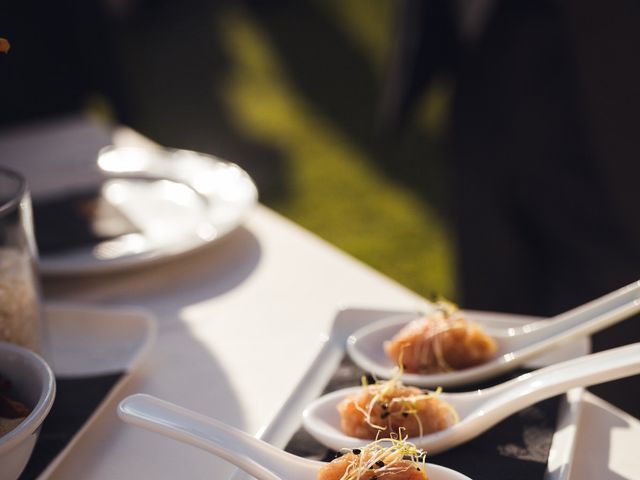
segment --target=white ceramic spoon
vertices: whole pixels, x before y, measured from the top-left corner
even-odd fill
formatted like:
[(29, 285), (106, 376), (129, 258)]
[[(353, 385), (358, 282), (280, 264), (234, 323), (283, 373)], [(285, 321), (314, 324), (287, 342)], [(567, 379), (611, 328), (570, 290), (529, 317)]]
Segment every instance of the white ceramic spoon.
[[(434, 433), (408, 439), (409, 441), (433, 454), (449, 449), (474, 438), (510, 415), (537, 402), (559, 394), (575, 387), (592, 385), (633, 375), (640, 373), (640, 342), (629, 345), (566, 361), (525, 374), (504, 383), (485, 389), (462, 393), (443, 393), (438, 397), (452, 405), (458, 413), (460, 422), (447, 429)], [(355, 387), (336, 391), (328, 394), (311, 403), (303, 413), (303, 425), (312, 436), (329, 448), (354, 448), (364, 440), (345, 435), (340, 428), (340, 419), (336, 406), (348, 395), (356, 393), (363, 387)]]
[[(529, 360), (563, 343), (575, 338), (592, 334), (640, 312), (640, 280), (629, 285), (548, 320), (529, 323), (517, 328), (498, 329), (485, 328), (485, 331), (495, 339), (498, 346), (497, 355), (491, 360), (481, 365), (461, 370), (434, 374), (420, 374), (404, 373), (401, 377), (404, 383), (418, 386), (443, 387), (462, 385), (480, 381), (497, 376), (520, 366)], [(366, 326), (353, 333), (347, 340), (347, 351), (357, 365), (380, 378), (391, 378), (396, 372), (396, 367), (386, 355), (383, 348), (384, 342), (391, 339), (401, 328), (414, 319), (419, 318), (418, 314), (404, 314), (379, 321)], [(467, 316), (473, 321), (473, 315), (470, 311)]]
[[(259, 480), (278, 480), (282, 479), (315, 480), (319, 470), (325, 463), (303, 458), (293, 455), (221, 422), (160, 399), (144, 394), (136, 394), (123, 399), (118, 408), (118, 415), (125, 421), (213, 453), (235, 465)], [(427, 470), (430, 480), (470, 480), (468, 477), (452, 470), (428, 463)], [(367, 442), (360, 441), (359, 446)]]

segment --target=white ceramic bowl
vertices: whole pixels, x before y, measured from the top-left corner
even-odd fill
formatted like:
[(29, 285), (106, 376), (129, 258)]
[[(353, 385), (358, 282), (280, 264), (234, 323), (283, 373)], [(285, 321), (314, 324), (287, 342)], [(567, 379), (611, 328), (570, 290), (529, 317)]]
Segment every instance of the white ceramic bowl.
[(0, 375), (11, 381), (12, 387), (11, 391), (13, 397), (22, 402), (31, 409), (31, 413), (14, 429), (0, 438), (0, 480), (13, 480), (17, 479), (25, 467), (30, 457), (39, 434), (41, 425), (50, 410), (54, 400), (56, 386), (53, 372), (44, 360), (39, 356), (24, 348), (11, 344), (0, 342)]

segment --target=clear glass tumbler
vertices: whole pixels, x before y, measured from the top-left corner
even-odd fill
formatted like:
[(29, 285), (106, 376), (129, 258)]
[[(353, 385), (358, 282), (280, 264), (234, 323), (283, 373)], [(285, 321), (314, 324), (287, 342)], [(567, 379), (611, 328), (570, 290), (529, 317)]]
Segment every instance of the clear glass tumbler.
[(43, 332), (41, 316), (40, 289), (39, 280), (36, 273), (37, 251), (33, 229), (32, 210), (30, 195), (24, 177), (0, 166), (0, 340), (20, 345), (43, 354)]

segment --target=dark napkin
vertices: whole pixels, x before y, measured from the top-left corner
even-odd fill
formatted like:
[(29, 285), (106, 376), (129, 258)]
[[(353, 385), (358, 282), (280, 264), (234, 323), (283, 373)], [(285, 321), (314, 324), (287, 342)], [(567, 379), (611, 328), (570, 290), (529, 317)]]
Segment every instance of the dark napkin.
[(33, 210), (34, 226), (39, 252), (44, 255), (55, 254), (84, 247), (92, 247), (103, 241), (109, 240), (130, 233), (135, 233), (139, 231), (123, 213), (101, 197), (99, 190), (85, 190), (69, 193), (55, 198), (39, 199), (34, 201)]
[(41, 432), (29, 462), (19, 480), (28, 480), (36, 478), (72, 439), (122, 376), (124, 371), (111, 374), (72, 379), (58, 378), (56, 382), (57, 391), (55, 401), (49, 414), (43, 423)]
[[(545, 474), (552, 437), (555, 431), (559, 404), (559, 396), (536, 404), (509, 417), (485, 433), (470, 442), (438, 455), (427, 455), (427, 461), (454, 469), (476, 480), (542, 480)], [(301, 428), (291, 439), (285, 449), (293, 454), (318, 460), (329, 461), (336, 457), (336, 452), (330, 450), (320, 444)], [(345, 355), (339, 367), (333, 375), (323, 393), (359, 384), (364, 373)], [(447, 388), (448, 392), (473, 390), (490, 386), (502, 382), (526, 372), (528, 370), (519, 369), (506, 376), (481, 384), (468, 385), (463, 388)]]

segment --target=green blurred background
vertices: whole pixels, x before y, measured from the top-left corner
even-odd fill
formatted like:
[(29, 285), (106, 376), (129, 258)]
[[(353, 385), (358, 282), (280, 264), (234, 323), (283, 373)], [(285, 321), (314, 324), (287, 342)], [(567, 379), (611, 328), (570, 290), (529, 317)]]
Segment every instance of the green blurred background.
[(399, 132), (380, 128), (379, 108), (394, 39), (394, 0), (276, 0), (267, 2), (252, 0), (112, 0), (97, 2), (62, 1), (58, 2), (12, 2), (0, 8), (2, 34), (13, 42), (10, 54), (0, 56), (4, 85), (0, 97), (6, 106), (0, 125), (84, 110), (108, 120), (125, 123), (164, 146), (205, 151), (241, 165), (255, 178), (263, 203), (420, 294), (440, 293), (455, 298), (454, 255), (447, 218), (446, 164), (443, 160), (450, 88), (446, 81), (436, 81)]
[(360, 0), (308, 0), (297, 2), (195, 2), (187, 8), (176, 2), (165, 2), (119, 32), (117, 48), (121, 53), (123, 77), (128, 90), (129, 120), (133, 127), (164, 145), (207, 151), (244, 166), (257, 181), (263, 203), (420, 294), (440, 293), (455, 298), (454, 255), (447, 219), (446, 165), (443, 160), (449, 90), (445, 81), (435, 84), (400, 133), (377, 129), (379, 106), (393, 34), (393, 2)]

